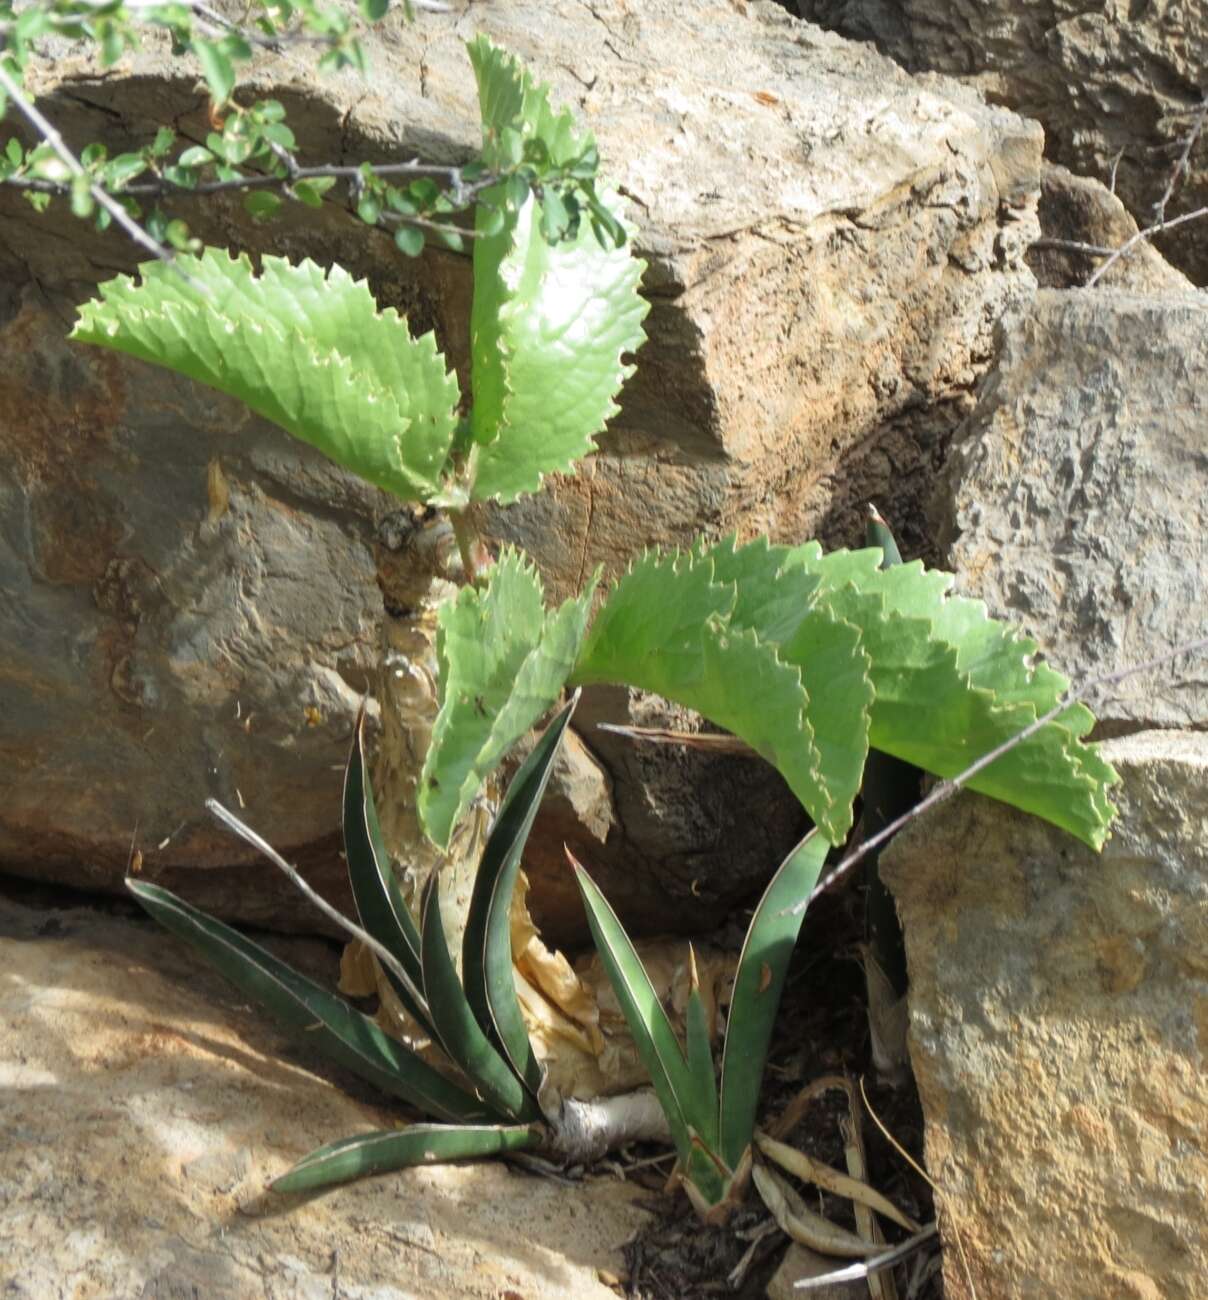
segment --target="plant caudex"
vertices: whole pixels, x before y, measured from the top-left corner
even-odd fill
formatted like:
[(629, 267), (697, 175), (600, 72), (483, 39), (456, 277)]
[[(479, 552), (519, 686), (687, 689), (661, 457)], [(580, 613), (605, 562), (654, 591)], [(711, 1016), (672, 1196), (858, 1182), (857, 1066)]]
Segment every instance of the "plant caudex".
[[(684, 1046), (676, 1038), (626, 937), (584, 870), (575, 867), (594, 935), (658, 1094), (691, 1196), (702, 1209), (725, 1205), (744, 1181), (761, 1073), (786, 963), (801, 920), (783, 911), (809, 894), (828, 846), (846, 838), (870, 747), (947, 778), (1018, 733), (1062, 699), (1067, 679), (1033, 659), (1037, 647), (951, 591), (953, 578), (912, 563), (882, 569), (880, 548), (824, 555), (816, 542), (791, 547), (727, 540), (680, 554), (643, 554), (613, 586), (591, 620), (593, 586), (549, 612), (535, 568), (511, 548), (438, 613), (439, 705), (419, 782), (418, 813), (427, 836), (443, 849), (488, 774), (568, 688), (607, 681), (649, 689), (696, 710), (741, 737), (780, 771), (819, 829), (785, 861), (756, 912), (740, 963), (717, 1089), (700, 999), (693, 999)], [(487, 193), (474, 244), (470, 417), (458, 418), (459, 388), (430, 334), (416, 341), (394, 310), (378, 311), (366, 286), (341, 271), (265, 257), (257, 275), (248, 260), (210, 249), (190, 265), (191, 284), (157, 263), (105, 284), (82, 312), (73, 336), (169, 367), (228, 393), (402, 500), (459, 508), (474, 500), (514, 501), (592, 450), (642, 340), (641, 264), (617, 243), (618, 222), (602, 204), (589, 223), (567, 222), (556, 195), (524, 191)], [(358, 731), (344, 801), (349, 864), (363, 923), (397, 958), (394, 991), (465, 1076), (457, 1086), (406, 1053), (365, 1019), (233, 934), (148, 883), (130, 887), (160, 920), (192, 938), (236, 981), (294, 1023), (325, 1025), (321, 1041), (344, 1061), (457, 1129), (411, 1129), (337, 1144), (309, 1158), (277, 1184), (297, 1188), (421, 1158), (475, 1154), (556, 1139), (558, 1123), (537, 1107), (540, 1076), (512, 991), (505, 915), (524, 840), (568, 713), (563, 711), (510, 788), (483, 856), (466, 929), (462, 983), (441, 938), (439, 883), (425, 896), (418, 928), (400, 897), (380, 844)], [(1078, 703), (971, 780), (972, 787), (1050, 820), (1099, 848), (1114, 812), (1106, 793), (1116, 774), (1084, 740), (1094, 720)], [(480, 38), (469, 45), (482, 107), (485, 154), (507, 160), (536, 149), (561, 162), (594, 154), (594, 145), (512, 59)]]

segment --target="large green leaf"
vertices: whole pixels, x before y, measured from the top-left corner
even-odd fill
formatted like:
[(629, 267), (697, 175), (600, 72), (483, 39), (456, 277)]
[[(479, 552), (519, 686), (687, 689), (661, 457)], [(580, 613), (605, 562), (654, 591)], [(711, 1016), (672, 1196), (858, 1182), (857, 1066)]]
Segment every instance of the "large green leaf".
[[(777, 768), (813, 819), (839, 840), (851, 810), (830, 797), (824, 759), (816, 743), (800, 667), (787, 661), (752, 628), (735, 628), (732, 615), (738, 598), (734, 585), (715, 583), (712, 557), (699, 553), (686, 556), (645, 554), (613, 587), (587, 638), (571, 679), (576, 683), (618, 682), (650, 690), (699, 712), (740, 737)], [(862, 663), (858, 635), (834, 620), (833, 659), (845, 649), (856, 673)], [(853, 735), (861, 722), (858, 708), (851, 715)]]
[(428, 879), (423, 912), (423, 932), (424, 989), (431, 1008), (435, 1033), (448, 1055), (464, 1072), (487, 1102), (505, 1117), (529, 1120), (540, 1119), (540, 1114), (520, 1080), (480, 1026), (468, 1001), (447, 946), (441, 915), (439, 892), (440, 872), (434, 872)]
[(271, 1190), (286, 1193), (312, 1191), (361, 1177), (417, 1166), (468, 1159), (475, 1159), (534, 1146), (539, 1140), (539, 1130), (525, 1126), (444, 1126), (415, 1124), (402, 1129), (378, 1131), (339, 1140), (316, 1149), (271, 1183)]
[[(644, 264), (633, 257), (629, 247), (602, 249), (588, 221), (582, 222), (577, 234), (551, 246), (541, 236), (538, 203), (531, 196), (516, 217), (512, 246), (498, 271), (507, 293), (497, 312), (498, 337), (491, 341), (502, 360), (506, 387), (498, 424), (498, 436), (479, 449), (471, 494), (474, 499), (507, 502), (539, 489), (544, 475), (571, 470), (575, 462), (595, 450), (594, 438), (619, 409), (614, 399), (634, 367), (621, 361), (624, 355), (638, 350), (645, 338), (641, 325), (649, 306), (637, 292)], [(477, 393), (473, 417), (478, 421)]]
[[(859, 628), (869, 658), (875, 695), (870, 720), (871, 745), (948, 779), (1020, 732), (1060, 701), (1069, 682), (1054, 670), (1030, 667), (1035, 645), (998, 624), (988, 630), (985, 606), (951, 594), (948, 575), (935, 576), (916, 563), (879, 569), (880, 550), (834, 553), (811, 563), (823, 581), (815, 604)], [(1114, 812), (1106, 792), (1117, 776), (1094, 747), (1082, 742), (1091, 714), (1075, 707), (971, 779), (969, 787), (1047, 819), (1095, 847), (1101, 847)], [(786, 659), (796, 659), (792, 644), (782, 647)]]
[(426, 831), (435, 842), (445, 846), (459, 818), (506, 752), (555, 703), (570, 672), (582, 640), (597, 579), (593, 577), (581, 595), (565, 602), (557, 611), (545, 612), (542, 583), (533, 565), (510, 547), (491, 570), (485, 588), (466, 587), (440, 609), (437, 648), (440, 665), (440, 705), (420, 782), (419, 811)]
[(720, 1128), (720, 1155), (734, 1169), (752, 1140), (767, 1054), (791, 955), (805, 914), (803, 910), (794, 915), (792, 906), (809, 895), (817, 880), (830, 845), (817, 831), (812, 831), (784, 860), (766, 889), (753, 915), (740, 956), (728, 1018), (721, 1073)]
[[(492, 205), (506, 210), (503, 228), (474, 241), (475, 292), (471, 320), (473, 406), (470, 421), (478, 449), (471, 496), (507, 502), (538, 489), (544, 474), (566, 470), (594, 448), (593, 438), (617, 409), (614, 399), (632, 368), (621, 360), (645, 340), (640, 324), (649, 308), (637, 292), (643, 266), (626, 248), (602, 248), (587, 220), (557, 244), (548, 244), (541, 233), (541, 201), (532, 193), (519, 207), (506, 203), (502, 186), (486, 193), (477, 223), (485, 233)], [(468, 48), (479, 84), (484, 154), (488, 164), (502, 169), (517, 161), (512, 152), (528, 142), (540, 142), (554, 166), (566, 165), (595, 149), (591, 134), (577, 130), (571, 114), (552, 110), (546, 87), (537, 85), (512, 57), (479, 37)]]
[(393, 308), (379, 313), (367, 286), (337, 267), (326, 272), (307, 260), (296, 266), (268, 256), (258, 277), (247, 255), (232, 259), (224, 250), (211, 248), (187, 264), (191, 283), (162, 262), (140, 266), (140, 284), (125, 275), (100, 285), (100, 298), (83, 305), (72, 337), (162, 365), (233, 396), (354, 472), (404, 499), (426, 500), (437, 495), (455, 432), (458, 386), (430, 334), (416, 340)]
[(349, 878), (362, 927), (393, 954), (408, 978), (406, 982), (388, 966), (381, 967), (404, 1007), (428, 1033), (432, 1034), (431, 1014), (424, 997), (419, 934), (391, 867), (389, 856), (385, 848), (365, 759), (364, 744), (365, 706), (358, 713), (350, 755), (346, 769), (343, 797), (343, 833)]
[(514, 776), (500, 806), (476, 873), (463, 939), (463, 980), (466, 996), (483, 1030), (496, 1042), (533, 1097), (537, 1098), (543, 1074), (528, 1036), (515, 989), (510, 926), (511, 901), (523, 851), (552, 770), (562, 739), (578, 700), (577, 692), (568, 705), (554, 718)]
[(199, 948), (209, 961), (245, 994), (263, 1005), (283, 1023), (306, 1034), (306, 1041), (381, 1089), (412, 1104), (426, 1113), (462, 1123), (491, 1118), (482, 1103), (455, 1085), (380, 1030), (374, 1022), (313, 981), (295, 971), (237, 931), (195, 909), (160, 886), (129, 879), (126, 887), (150, 914), (173, 933)]

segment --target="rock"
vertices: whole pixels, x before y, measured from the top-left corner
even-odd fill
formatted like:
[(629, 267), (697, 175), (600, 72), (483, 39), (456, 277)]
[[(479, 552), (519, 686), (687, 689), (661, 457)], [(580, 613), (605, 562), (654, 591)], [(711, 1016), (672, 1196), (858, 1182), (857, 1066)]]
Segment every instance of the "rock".
[[(1042, 171), (1042, 186), (1039, 212), (1042, 239), (1028, 251), (1027, 260), (1042, 287), (1073, 288), (1082, 286), (1103, 259), (1056, 246), (1062, 242), (1089, 244), (1105, 249), (1119, 249), (1137, 234), (1137, 225), (1119, 198), (1099, 181), (1077, 176), (1057, 164), (1046, 164)], [(1196, 286), (1162, 257), (1148, 240), (1140, 240), (1128, 254), (1106, 268), (1099, 283), (1107, 287), (1148, 294), (1185, 294)]]
[(951, 1300), (1033, 1300), (1199, 1300), (1208, 1274), (1208, 1232), (1202, 1207), (1208, 1178), (1208, 737), (1201, 733), (1147, 731), (1105, 743), (1104, 751), (1123, 779), (1113, 793), (1121, 814), (1101, 856), (1041, 821), (978, 796), (963, 794), (908, 827), (882, 859), (882, 873), (896, 897), (906, 937), (910, 982), (910, 1050), (925, 1117), (927, 1166), (944, 1199), (945, 1293)]
[[(1047, 155), (1078, 173), (1107, 181), (1115, 172), (1117, 191), (1140, 223), (1148, 226), (1205, 97), (1205, 70), (1208, 66), (1208, 0), (1185, 0), (1181, 3), (1108, 3), (1088, 5), (1076, 0), (796, 0), (799, 14), (848, 35), (871, 40), (911, 71), (929, 70), (963, 77), (996, 101), (1044, 124)], [(1208, 284), (1208, 245), (1202, 223), (1193, 221), (1158, 238), (1168, 259), (1200, 285)], [(1167, 209), (1167, 218), (1208, 204), (1208, 153), (1202, 138), (1190, 154), (1188, 174)]]
[[(566, 595), (599, 561), (614, 573), (643, 545), (682, 543), (700, 532), (854, 541), (867, 499), (875, 498), (917, 552), (928, 476), (990, 355), (993, 320), (1034, 288), (1022, 253), (1035, 236), (1040, 130), (948, 81), (921, 86), (874, 52), (804, 26), (768, 2), (741, 13), (705, 3), (583, 6), (518, 3), (474, 11), (472, 22), (517, 51), (598, 133), (602, 152), (631, 199), (652, 307), (641, 365), (600, 455), (584, 473), (487, 520), (494, 538), (520, 540), (543, 566), (552, 600)], [(211, 794), (245, 810), (259, 830), (335, 889), (338, 774), (357, 701), (370, 675), (379, 610), (369, 546), (389, 504), (233, 404), (149, 367), (65, 341), (76, 303), (138, 259), (130, 245), (54, 209), (41, 217), (8, 191), (0, 193), (0, 344), (7, 393), (0, 433), (0, 591), (0, 699), (10, 791), (0, 806), (0, 865), (35, 876), (113, 889), (136, 841), (151, 875), (230, 917), (297, 924), (297, 907), (267, 868), (207, 823), (201, 804)], [(295, 54), (262, 57), (252, 88), (284, 102), (304, 160), (468, 157), (478, 130), (474, 86), (461, 42), (472, 30), (458, 15), (425, 14), (413, 25), (392, 13), (370, 41), (375, 76), (314, 80)], [(291, 204), (281, 222), (256, 227), (231, 197), (186, 212), (203, 240), (344, 264), (422, 330), (435, 327), (464, 376), (470, 280), (467, 259), (435, 251), (413, 264), (331, 201), (317, 211)], [(64, 57), (35, 71), (42, 105), (74, 144), (100, 138), (116, 153), (168, 121), (194, 141), (210, 130), (196, 76), (156, 47), (104, 73)], [(716, 900), (698, 911), (684, 883), (726, 898), (734, 893), (734, 841), (713, 835), (728, 820), (707, 809), (680, 818), (705, 830), (681, 845), (673, 888), (635, 886), (686, 925), (716, 913)], [(595, 865), (618, 882), (652, 869), (665, 850), (622, 812)], [(756, 845), (765, 873), (792, 841), (787, 830)]]
[[(1001, 349), (976, 411), (954, 447), (939, 496), (940, 536), (962, 592), (984, 598), (993, 613), (1027, 628), (1053, 663), (1079, 681), (1134, 664), (1208, 632), (1203, 575), (1208, 564), (1208, 460), (1200, 411), (1208, 372), (1208, 294), (1158, 299), (1095, 289), (1089, 293), (1041, 291), (1033, 309), (1004, 326)], [(1204, 673), (1167, 671), (1128, 678), (1094, 698), (1100, 724), (1116, 731), (1141, 727), (1204, 726), (1208, 716)]]
[[(851, 1261), (825, 1257), (793, 1241), (766, 1289), (767, 1300), (797, 1300), (804, 1293), (796, 1288), (802, 1282), (823, 1277)], [(808, 1293), (810, 1300), (849, 1300), (856, 1292), (846, 1283), (841, 1282), (823, 1286), (814, 1285)]]
[[(612, 1297), (596, 1270), (623, 1271), (618, 1248), (644, 1221), (631, 1188), (610, 1177), (565, 1186), (493, 1163), (428, 1168), (371, 1178), (309, 1198), (273, 1196), (265, 1185), (310, 1148), (340, 1136), (400, 1124), (405, 1116), (274, 1028), (178, 942), (153, 924), (79, 909), (47, 912), (0, 900), (7, 979), (0, 993), (0, 1033), (4, 1041), (5, 1132), (0, 1154), (0, 1232), (5, 1242), (5, 1293), (17, 1300), (38, 1300), (61, 1293), (158, 1298), (204, 1295), (209, 1300), (343, 1296), (379, 1300), (452, 1297)], [(335, 954), (324, 945), (291, 940), (276, 951), (312, 970), (324, 964), (334, 980)]]

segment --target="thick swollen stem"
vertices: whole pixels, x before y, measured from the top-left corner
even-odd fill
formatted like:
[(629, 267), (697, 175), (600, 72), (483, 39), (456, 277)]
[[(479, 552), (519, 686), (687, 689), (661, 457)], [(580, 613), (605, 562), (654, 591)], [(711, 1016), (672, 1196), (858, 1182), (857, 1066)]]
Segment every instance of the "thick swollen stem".
[(671, 1144), (671, 1135), (666, 1116), (653, 1090), (646, 1088), (625, 1094), (582, 1101), (572, 1098), (559, 1100), (547, 1116), (549, 1123), (541, 1148), (543, 1154), (567, 1166), (593, 1163), (608, 1153), (635, 1141), (650, 1141)]
[[(436, 646), (439, 608), (467, 581), (459, 538), (448, 517), (430, 510), (399, 512), (380, 532), (383, 540), (377, 551), (378, 575), (384, 602), (379, 691), (382, 730), (373, 777), (385, 845), (398, 866), (400, 884), (413, 909), (417, 909), (422, 887), (433, 871), (441, 871), (442, 912), (451, 953), (458, 955), (476, 867), (499, 800), (498, 784), (490, 779), (454, 831), (447, 851), (442, 851), (423, 833), (418, 814), (419, 783), (439, 706), (438, 689), (439, 670)], [(474, 554), (475, 541), (466, 533), (466, 547)]]

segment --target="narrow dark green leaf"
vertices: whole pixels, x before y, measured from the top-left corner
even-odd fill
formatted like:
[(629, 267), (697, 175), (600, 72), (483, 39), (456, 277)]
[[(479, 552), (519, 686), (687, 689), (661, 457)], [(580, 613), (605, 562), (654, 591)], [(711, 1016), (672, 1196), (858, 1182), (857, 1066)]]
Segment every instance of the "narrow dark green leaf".
[(423, 910), (422, 947), (424, 990), (436, 1036), (448, 1055), (465, 1073), (487, 1103), (507, 1117), (526, 1120), (539, 1119), (540, 1113), (512, 1068), (496, 1049), (478, 1022), (467, 999), (448, 948), (440, 910), (439, 873), (433, 872), (428, 881)]
[(697, 1097), (688, 1076), (688, 1066), (677, 1037), (638, 954), (611, 906), (580, 864), (567, 852), (583, 899), (592, 936), (635, 1043), (640, 1058), (647, 1071), (666, 1116), (681, 1163), (686, 1169), (692, 1156), (692, 1132), (699, 1133), (716, 1121), (686, 1110)]
[(728, 1018), (721, 1073), (720, 1138), (721, 1156), (730, 1168), (736, 1168), (752, 1138), (767, 1053), (789, 962), (805, 913), (792, 914), (789, 909), (813, 890), (830, 845), (815, 829), (791, 851), (767, 887), (754, 914), (740, 956)]
[(472, 894), (463, 942), (463, 976), (467, 998), (484, 1032), (495, 1035), (504, 1054), (535, 1099), (541, 1083), (541, 1068), (530, 1043), (516, 995), (512, 969), (510, 906), (521, 856), (546, 787), (562, 739), (579, 698), (577, 693), (554, 719), (517, 772), (506, 793), (483, 851)]
[(530, 1127), (413, 1125), (402, 1129), (373, 1132), (340, 1140), (316, 1149), (270, 1185), (273, 1191), (286, 1193), (310, 1191), (366, 1176), (422, 1165), (480, 1158), (533, 1146), (539, 1138), (538, 1130)]
[(358, 6), (363, 17), (370, 22), (377, 22), (385, 16), (389, 7), (389, 0), (358, 0)]
[(146, 882), (127, 880), (127, 888), (150, 914), (173, 933), (198, 947), (218, 970), (248, 996), (261, 1003), (285, 1024), (306, 1034), (304, 1040), (391, 1095), (399, 1097), (427, 1113), (458, 1122), (475, 1122), (490, 1119), (485, 1106), (382, 1032), (374, 1022), (313, 981), (296, 972), (237, 931), (195, 909), (166, 890)]
[(349, 878), (361, 923), (366, 931), (386, 947), (396, 958), (410, 979), (406, 985), (392, 970), (382, 967), (404, 1008), (431, 1034), (432, 1026), (431, 1013), (424, 997), (420, 935), (398, 885), (382, 837), (372, 789), (367, 772), (364, 743), (365, 706), (359, 711), (345, 776), (343, 796), (343, 833)]
[(866, 541), (869, 546), (880, 547), (882, 551), (882, 560), (879, 568), (884, 569), (903, 562), (895, 537), (882, 517), (873, 507), (869, 507), (870, 517), (866, 526)]

